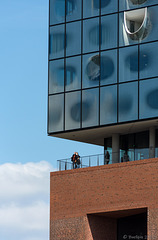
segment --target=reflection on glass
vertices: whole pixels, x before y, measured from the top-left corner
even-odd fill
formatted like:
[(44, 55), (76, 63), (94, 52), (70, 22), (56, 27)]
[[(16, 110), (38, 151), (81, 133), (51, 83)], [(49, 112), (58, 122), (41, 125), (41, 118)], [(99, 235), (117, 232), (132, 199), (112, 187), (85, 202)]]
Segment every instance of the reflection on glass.
[(114, 50), (110, 50), (112, 51), (106, 51), (101, 53), (101, 83), (100, 81), (101, 85), (102, 85), (115, 83), (117, 80), (117, 52)]
[[(135, 5), (140, 5), (147, 1), (148, 0), (129, 0), (130, 1)], [(127, 1), (129, 1), (127, 0), (125, 0)]]
[(95, 55), (91, 54), (90, 55), (88, 54), (83, 56), (83, 82), (82, 84), (83, 88), (97, 86), (99, 85), (100, 73), (100, 59), (99, 54)]
[(117, 46), (117, 14), (112, 14), (107, 16), (101, 17), (101, 50), (111, 48), (113, 48)]
[(107, 87), (102, 87), (100, 91), (100, 124), (102, 125), (106, 124), (115, 123), (117, 120), (117, 86), (109, 86)]
[(84, 53), (89, 52), (95, 51), (99, 50), (99, 18), (92, 18), (94, 19), (90, 19), (83, 21), (83, 51)]
[(140, 118), (144, 118), (157, 117), (158, 115), (158, 78), (154, 79), (146, 80), (140, 82), (140, 102), (139, 100), (140, 108)]
[(66, 50), (66, 54), (67, 56), (80, 54), (81, 52), (81, 23), (79, 20), (78, 22), (68, 23), (66, 25), (67, 44)]
[(60, 57), (64, 57), (64, 53), (65, 39), (64, 29), (64, 25), (58, 25), (60, 26), (55, 26), (50, 28), (49, 45), (49, 59), (59, 58)]
[[(83, 0), (83, 17), (86, 18), (99, 15), (100, 3), (100, 1), (96, 0)], [(106, 2), (105, 0), (104, 2)]]
[(49, 129), (49, 133), (59, 131), (63, 131), (63, 127), (64, 121), (63, 123), (64, 115), (64, 95), (62, 94), (58, 94), (60, 95), (49, 96)]
[(158, 56), (157, 51), (154, 50), (158, 48), (158, 44), (156, 41), (155, 43), (151, 43), (142, 45), (140, 47), (140, 54), (141, 58), (140, 59), (140, 67), (141, 65), (140, 72), (140, 78), (148, 78), (156, 76), (158, 76)]
[(65, 84), (66, 88), (66, 91), (73, 90), (75, 90), (81, 88), (81, 57), (79, 56), (80, 57), (67, 58), (66, 61), (66, 80)]
[(66, 93), (65, 98), (65, 128), (66, 130), (78, 128), (80, 127), (81, 113), (81, 92), (73, 92), (71, 93)]
[(51, 25), (59, 23), (63, 23), (65, 20), (65, 0), (50, 0), (50, 25)]
[(81, 2), (83, 1), (77, 0), (66, 0), (66, 21), (70, 21), (80, 19), (81, 17), (81, 4), (82, 6)]
[(83, 91), (82, 96), (82, 127), (88, 127), (98, 125), (99, 121), (99, 89), (97, 88), (94, 89), (86, 90)]
[(119, 87), (119, 120), (120, 122), (124, 121), (128, 121), (135, 120), (138, 118), (138, 82), (131, 82), (133, 83), (120, 84)]
[(121, 0), (120, 2), (119, 0), (119, 5), (120, 11), (125, 10), (131, 10), (129, 9), (144, 7), (152, 5), (157, 4), (157, 0)]
[(138, 46), (134, 47), (128, 47), (119, 49), (119, 81), (122, 82), (134, 80), (137, 80), (138, 78)]
[(146, 7), (141, 9), (133, 10), (132, 11), (124, 12), (124, 27), (123, 25), (124, 31), (124, 39), (129, 38), (133, 40), (141, 40), (145, 38), (149, 32), (150, 30), (150, 24), (149, 15)]
[(64, 90), (64, 61), (63, 59), (61, 60), (57, 60), (49, 62), (49, 94), (57, 93), (59, 92), (63, 92)]

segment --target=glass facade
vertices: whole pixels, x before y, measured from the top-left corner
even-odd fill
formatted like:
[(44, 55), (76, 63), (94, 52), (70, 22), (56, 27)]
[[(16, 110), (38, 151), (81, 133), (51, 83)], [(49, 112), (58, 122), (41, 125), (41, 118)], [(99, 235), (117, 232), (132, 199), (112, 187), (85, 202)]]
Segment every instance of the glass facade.
[(49, 72), (48, 101), (48, 133), (59, 132), (85, 128), (102, 126), (106, 125), (129, 122), (158, 117), (158, 56), (157, 52), (158, 46), (158, 0), (50, 0), (49, 37)]

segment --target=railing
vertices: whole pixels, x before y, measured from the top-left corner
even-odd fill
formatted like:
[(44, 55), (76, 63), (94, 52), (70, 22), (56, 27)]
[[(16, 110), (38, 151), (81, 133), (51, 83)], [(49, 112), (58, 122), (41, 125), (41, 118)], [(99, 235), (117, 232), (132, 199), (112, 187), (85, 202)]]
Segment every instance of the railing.
[[(133, 161), (151, 158), (158, 157), (158, 148), (145, 148), (143, 149), (135, 149), (129, 150), (126, 152), (123, 150), (118, 151), (120, 152), (111, 152), (109, 149), (110, 158), (108, 159), (106, 159), (104, 154), (99, 154), (95, 155), (85, 156), (80, 157), (80, 164), (75, 168), (83, 168), (95, 166), (99, 166), (109, 164), (119, 163), (120, 162)], [(58, 165), (58, 169), (59, 171), (66, 170), (70, 170), (74, 168), (73, 162), (71, 160), (71, 156), (70, 158), (59, 160), (57, 160)]]

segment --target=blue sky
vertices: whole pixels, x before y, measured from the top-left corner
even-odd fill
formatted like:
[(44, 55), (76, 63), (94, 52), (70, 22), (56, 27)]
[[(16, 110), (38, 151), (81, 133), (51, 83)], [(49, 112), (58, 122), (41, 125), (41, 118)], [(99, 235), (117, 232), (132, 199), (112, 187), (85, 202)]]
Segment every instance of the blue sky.
[[(48, 240), (49, 216), (49, 172), (57, 169), (56, 160), (70, 157), (74, 151), (78, 151), (81, 156), (100, 153), (103, 153), (103, 148), (97, 146), (60, 139), (47, 136), (47, 73), (48, 45), (48, 0), (0, 0), (0, 104), (0, 117), (1, 121), (0, 130), (0, 227), (0, 239), (5, 240), (22, 240)], [(32, 219), (33, 223), (29, 223)]]

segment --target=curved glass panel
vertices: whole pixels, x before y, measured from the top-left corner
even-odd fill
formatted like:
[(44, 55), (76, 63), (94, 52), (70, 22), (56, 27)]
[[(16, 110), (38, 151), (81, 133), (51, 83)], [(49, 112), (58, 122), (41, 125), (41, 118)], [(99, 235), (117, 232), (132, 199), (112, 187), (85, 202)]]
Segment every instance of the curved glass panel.
[(81, 13), (82, 1), (78, 0), (66, 0), (66, 21), (70, 21), (80, 19), (81, 17)]
[(114, 123), (117, 122), (117, 86), (115, 85), (116, 86), (112, 86), (102, 87), (100, 90), (100, 123), (101, 125)]
[(141, 67), (140, 68), (140, 78), (148, 78), (158, 76), (158, 56), (157, 51), (154, 50), (157, 49), (158, 49), (158, 42), (154, 42), (156, 43), (151, 43), (140, 45), (140, 57), (141, 55), (139, 62), (141, 63), (139, 63)]
[(94, 54), (83, 55), (83, 78), (82, 87), (85, 88), (97, 86), (99, 85), (100, 75), (100, 59), (99, 54), (93, 55)]
[(59, 92), (63, 92), (64, 90), (64, 61), (63, 59), (61, 60), (57, 60), (49, 62), (49, 94), (57, 93)]
[(104, 85), (116, 83), (117, 81), (117, 52), (116, 50), (113, 50), (109, 51), (101, 52), (101, 72), (100, 85)]
[(120, 2), (119, 0), (119, 5), (120, 11), (125, 10), (133, 9), (135, 8), (146, 7), (152, 5), (157, 4), (157, 0), (121, 0)]
[(89, 52), (98, 51), (99, 49), (99, 18), (94, 18), (92, 19), (84, 20), (83, 23), (83, 52), (85, 53)]
[(119, 49), (119, 81), (122, 82), (136, 80), (138, 79), (138, 46), (134, 46), (132, 47), (128, 47)]
[(117, 14), (112, 14), (107, 16), (101, 17), (101, 50), (117, 47), (117, 18)]
[(67, 44), (66, 49), (66, 56), (76, 55), (81, 53), (81, 22), (79, 21), (76, 22), (68, 23), (67, 22), (66, 27)]
[(83, 0), (83, 18), (86, 18), (95, 16), (99, 15), (100, 5), (100, 1), (96, 0)]
[(101, 13), (102, 15), (108, 13), (112, 13), (116, 11), (117, 13), (118, 9), (118, 1), (116, 0), (101, 0)]
[(50, 25), (51, 25), (59, 23), (63, 23), (65, 20), (65, 0), (50, 0)]
[(133, 82), (131, 83), (120, 84), (119, 86), (119, 122), (135, 120), (138, 118), (138, 82)]
[(147, 80), (141, 81), (140, 82), (140, 98), (139, 102), (140, 108), (140, 118), (144, 118), (157, 117), (158, 115), (158, 78), (154, 79)]
[(81, 118), (81, 92), (77, 92), (66, 93), (65, 98), (65, 129), (67, 130), (71, 129), (80, 128)]
[(64, 23), (63, 25), (55, 26), (50, 28), (49, 45), (49, 59), (53, 59), (57, 58), (64, 57), (65, 38), (65, 36)]
[(80, 57), (66, 58), (66, 79), (65, 83), (66, 91), (74, 90), (82, 88), (81, 87), (81, 57), (79, 56)]
[(59, 94), (57, 95), (49, 96), (49, 119), (48, 117), (49, 124), (48, 122), (49, 130), (48, 128), (49, 133), (59, 131), (63, 131), (64, 121), (64, 94)]
[(83, 90), (82, 95), (82, 127), (87, 127), (94, 126), (99, 124), (99, 90), (98, 88), (94, 88), (94, 89), (87, 90)]

